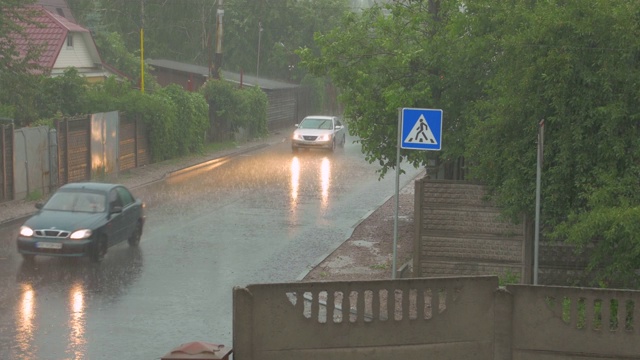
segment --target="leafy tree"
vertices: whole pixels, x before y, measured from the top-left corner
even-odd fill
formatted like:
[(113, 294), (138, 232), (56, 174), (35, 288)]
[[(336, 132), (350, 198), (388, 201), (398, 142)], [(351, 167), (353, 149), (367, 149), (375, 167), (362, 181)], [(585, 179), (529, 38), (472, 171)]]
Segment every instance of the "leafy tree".
[(26, 48), (26, 52), (21, 52), (16, 42), (24, 37), (24, 25), (29, 24), (31, 11), (27, 6), (33, 4), (35, 0), (0, 0), (0, 106), (5, 116), (15, 117), (17, 127), (27, 125), (36, 119), (36, 115), (33, 110), (35, 98), (34, 97), (39, 79), (37, 74), (38, 68), (34, 61), (39, 55), (39, 49), (35, 47)]
[(202, 64), (208, 61), (207, 49), (211, 41), (211, 35), (215, 27), (215, 13), (217, 9), (216, 2), (208, 0), (177, 1), (149, 0), (144, 0), (144, 13), (140, 1), (118, 0), (99, 0), (101, 4), (102, 23), (108, 32), (118, 32), (122, 35), (128, 50), (140, 49), (140, 30), (144, 24), (144, 39), (145, 57), (152, 58), (164, 58)]
[[(115, 32), (103, 32), (97, 32), (94, 38), (97, 46), (100, 50), (102, 58), (107, 64), (111, 65), (128, 76), (132, 79), (140, 79), (140, 72), (141, 74), (139, 51), (135, 52), (129, 52), (125, 46), (124, 42), (121, 35)], [(148, 68), (145, 68), (145, 75), (146, 76)], [(147, 84), (145, 82), (145, 89)]]
[(225, 3), (225, 43), (224, 48), (225, 68), (235, 72), (243, 71), (255, 74), (258, 69), (258, 46), (260, 42), (259, 71), (262, 76), (299, 81), (304, 77), (304, 69), (297, 67), (298, 57), (295, 52), (302, 47), (317, 48), (312, 38), (316, 32), (327, 31), (336, 27), (341, 16), (349, 10), (349, 0), (285, 0), (267, 1), (241, 0)]
[[(298, 58), (294, 51), (303, 46), (313, 47), (313, 32), (327, 30), (335, 26), (340, 14), (348, 10), (348, 0), (296, 0), (256, 1), (240, 0), (224, 3), (223, 32), (223, 68), (238, 72), (255, 73), (258, 69), (258, 41), (260, 37), (260, 75), (299, 81), (303, 76), (304, 70), (297, 67)], [(207, 66), (212, 61), (215, 49), (217, 2), (208, 0), (176, 1), (144, 0), (144, 45), (146, 58), (164, 58)], [(125, 0), (98, 0), (101, 10), (84, 17), (100, 20), (91, 27), (107, 33), (116, 32), (120, 34), (128, 51), (134, 53), (140, 50), (140, 29), (142, 25), (142, 8), (140, 2)]]
[(40, 89), (38, 93), (39, 95), (38, 107), (39, 111), (39, 117), (48, 118), (52, 117), (56, 115), (71, 116), (86, 113), (88, 104), (86, 102), (86, 91), (88, 87), (86, 79), (80, 75), (76, 68), (69, 68), (64, 71), (63, 76), (53, 77), (42, 77)]
[[(402, 107), (440, 108), (447, 103), (454, 111), (450, 119), (444, 123), (454, 146), (444, 148), (445, 157), (461, 155), (463, 151), (462, 143), (464, 124), (459, 118), (468, 105), (459, 97), (475, 95), (477, 86), (459, 86), (453, 76), (457, 74), (468, 75), (469, 71), (460, 70), (449, 65), (450, 57), (454, 57), (472, 65), (472, 60), (454, 51), (465, 47), (462, 43), (451, 49), (447, 48), (450, 36), (445, 26), (449, 18), (459, 13), (456, 5), (441, 6), (439, 2), (415, 1), (387, 6), (376, 6), (361, 13), (350, 13), (344, 17), (340, 26), (328, 32), (317, 35), (316, 40), (321, 52), (316, 54), (312, 49), (306, 48), (299, 52), (304, 66), (317, 76), (328, 75), (340, 90), (340, 99), (345, 107), (344, 113), (351, 133), (360, 137), (363, 151), (368, 162), (379, 162), (381, 176), (396, 165), (398, 126), (398, 109)], [(411, 165), (418, 166), (427, 164), (427, 153), (401, 150), (402, 155)], [(469, 79), (482, 78), (478, 75), (470, 74)]]
[[(402, 107), (431, 107), (444, 109), (443, 157), (465, 156), (473, 177), (488, 184), (507, 215), (534, 214), (537, 124), (544, 118), (546, 131), (543, 176), (543, 223), (554, 238), (593, 248), (591, 267), (603, 285), (620, 284), (637, 287), (635, 270), (639, 268), (640, 235), (636, 230), (636, 218), (640, 203), (637, 187), (640, 159), (637, 122), (639, 115), (640, 3), (632, 0), (538, 1), (519, 0), (504, 2), (481, 0), (471, 2), (415, 1), (400, 2), (344, 17), (340, 29), (317, 35), (320, 54), (307, 49), (300, 52), (304, 64), (316, 75), (329, 75), (339, 88), (351, 131), (362, 139), (363, 151), (370, 162), (379, 162), (382, 175), (396, 164), (397, 108)], [(427, 156), (419, 152), (403, 152), (403, 159), (416, 166), (425, 164)]]
[(592, 248), (591, 267), (601, 284), (637, 286), (635, 270), (640, 268), (640, 260), (632, 255), (640, 251), (640, 237), (633, 231), (640, 198), (635, 190), (640, 169), (638, 163), (640, 152), (637, 123), (640, 112), (638, 93), (640, 43), (636, 38), (640, 31), (637, 20), (640, 7), (635, 1), (552, 2), (516, 2), (508, 4), (498, 11), (493, 6), (490, 12), (495, 27), (505, 29), (495, 33), (499, 49), (495, 76), (491, 79), (488, 99), (477, 102), (477, 121), (467, 141), (470, 156), (477, 162), (473, 169), (476, 176), (491, 185), (508, 215), (533, 214), (535, 186), (536, 136), (538, 121), (545, 119), (545, 159), (543, 173), (543, 221), (548, 229), (554, 229), (553, 238)]

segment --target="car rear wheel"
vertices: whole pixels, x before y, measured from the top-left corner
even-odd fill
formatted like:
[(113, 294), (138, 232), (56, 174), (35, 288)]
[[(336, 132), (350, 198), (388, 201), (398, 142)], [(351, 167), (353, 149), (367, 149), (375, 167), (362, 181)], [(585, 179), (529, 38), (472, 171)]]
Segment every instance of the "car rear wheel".
[(90, 255), (91, 261), (95, 263), (100, 262), (103, 260), (107, 252), (108, 242), (107, 237), (103, 235), (101, 235), (98, 239), (96, 243), (94, 245)]
[(131, 235), (128, 240), (129, 245), (132, 246), (137, 246), (139, 245), (142, 233), (142, 224), (140, 220), (138, 220), (136, 224), (136, 227)]

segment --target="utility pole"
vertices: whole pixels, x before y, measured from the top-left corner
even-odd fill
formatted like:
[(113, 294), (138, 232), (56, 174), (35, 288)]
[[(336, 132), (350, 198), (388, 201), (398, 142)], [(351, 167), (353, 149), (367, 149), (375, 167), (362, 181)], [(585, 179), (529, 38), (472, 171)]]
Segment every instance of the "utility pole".
[(223, 0), (218, 0), (218, 6), (216, 22), (216, 49), (214, 63), (214, 74), (209, 74), (214, 76), (214, 78), (218, 79), (220, 75), (220, 70), (222, 65), (223, 55), (222, 47), (223, 33), (223, 17), (224, 15)]
[(140, 81), (140, 89), (143, 94), (145, 90), (144, 71), (144, 1), (146, 0), (141, 0), (141, 16), (140, 39), (140, 70), (141, 74)]

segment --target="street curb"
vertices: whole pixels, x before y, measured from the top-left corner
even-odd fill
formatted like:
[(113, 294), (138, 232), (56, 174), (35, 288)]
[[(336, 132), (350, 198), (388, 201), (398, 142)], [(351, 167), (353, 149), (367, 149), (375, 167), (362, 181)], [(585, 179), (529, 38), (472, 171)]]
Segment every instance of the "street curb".
[(133, 190), (141, 188), (164, 181), (172, 177), (181, 175), (190, 171), (193, 171), (217, 162), (218, 162), (238, 156), (265, 148), (270, 146), (274, 144), (266, 143), (268, 144), (260, 144), (249, 147), (248, 148), (240, 149), (236, 151), (232, 150), (225, 154), (205, 161), (203, 162), (188, 166), (175, 170), (167, 172), (160, 177), (154, 180), (141, 184), (131, 187), (132, 191)]
[[(395, 196), (394, 194), (387, 197), (379, 204), (372, 210), (371, 210), (361, 217), (355, 224), (351, 226), (350, 231), (348, 235), (345, 239), (330, 250), (326, 254), (319, 257), (314, 262), (307, 266), (307, 269), (297, 276), (295, 280), (298, 281), (302, 281), (311, 271), (317, 267), (326, 259), (339, 249), (346, 241), (350, 239), (354, 232), (356, 228), (370, 216), (387, 202)], [(400, 187), (400, 191), (402, 189), (422, 176), (424, 172), (419, 172), (415, 177), (409, 180)]]
[(16, 223), (20, 223), (24, 222), (36, 212), (34, 211), (33, 213), (26, 215), (10, 219), (0, 222), (0, 227), (9, 226), (13, 225)]
[[(197, 164), (184, 167), (180, 169), (168, 172), (163, 175), (159, 178), (148, 182), (131, 187), (132, 190), (142, 188), (165, 180), (171, 177), (180, 175), (206, 166), (212, 163), (221, 161), (223, 159), (231, 158), (252, 152), (257, 151), (276, 144), (275, 142), (273, 143), (267, 143), (259, 144), (235, 150), (230, 150), (225, 154)], [(2, 221), (0, 221), (0, 227), (15, 225), (17, 223), (22, 223), (35, 214), (38, 211), (33, 211), (32, 213)]]
[(236, 151), (232, 151), (228, 154), (219, 156), (203, 162), (166, 173), (162, 178), (163, 179), (183, 174), (187, 172), (199, 169), (220, 161), (224, 159), (242, 155), (251, 152), (255, 151), (271, 146), (271, 144), (259, 144), (247, 148)]

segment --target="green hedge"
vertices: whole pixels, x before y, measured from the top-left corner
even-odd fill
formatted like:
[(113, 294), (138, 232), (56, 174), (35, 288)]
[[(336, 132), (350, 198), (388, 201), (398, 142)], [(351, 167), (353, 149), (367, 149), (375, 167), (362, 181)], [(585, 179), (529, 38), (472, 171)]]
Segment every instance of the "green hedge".
[(267, 96), (261, 89), (253, 87), (248, 87), (240, 88), (222, 79), (211, 79), (204, 84), (200, 91), (213, 111), (213, 117), (212, 130), (214, 133), (212, 137), (218, 140), (226, 140), (230, 139), (232, 135), (242, 129), (248, 132), (249, 136), (253, 138), (261, 137), (268, 134), (267, 123)]

